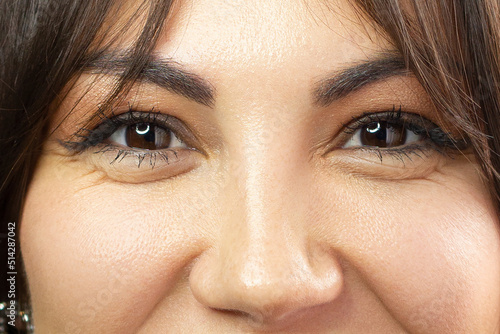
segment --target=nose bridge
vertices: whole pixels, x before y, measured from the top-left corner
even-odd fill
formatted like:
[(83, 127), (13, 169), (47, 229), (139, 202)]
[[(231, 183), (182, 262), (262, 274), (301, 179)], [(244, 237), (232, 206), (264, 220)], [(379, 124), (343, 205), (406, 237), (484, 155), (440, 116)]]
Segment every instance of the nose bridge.
[(306, 165), (297, 160), (296, 152), (287, 147), (272, 138), (276, 133), (268, 129), (269, 133), (262, 132), (260, 136), (268, 141), (252, 142), (253, 147), (240, 148), (238, 152), (244, 152), (244, 157), (240, 157), (239, 163), (233, 163), (230, 172), (230, 183), (237, 186), (225, 194), (233, 201), (222, 227), (221, 239), (232, 240), (232, 242), (221, 242), (221, 253), (230, 264), (231, 272), (225, 272), (238, 280), (234, 283), (244, 290), (251, 290), (254, 297), (263, 297), (273, 290), (274, 297), (285, 292), (295, 281), (306, 280), (307, 272), (307, 232), (304, 228), (308, 204), (304, 195), (308, 190), (303, 184), (308, 175)]
[[(235, 228), (241, 233), (238, 237), (246, 242), (239, 244), (246, 247), (244, 253), (248, 253), (249, 260), (254, 258), (269, 261), (280, 256), (266, 256), (262, 253), (280, 253), (284, 256), (293, 248), (304, 251), (306, 233), (304, 226), (308, 210), (307, 192), (310, 174), (308, 170), (307, 160), (298, 148), (301, 144), (297, 140), (298, 136), (292, 136), (294, 123), (284, 124), (280, 119), (267, 119), (265, 124), (250, 132), (255, 139), (241, 137), (229, 170), (229, 185), (235, 185), (233, 192), (229, 191), (225, 194), (238, 201), (230, 208), (231, 214), (227, 216), (227, 224), (223, 225), (229, 229)], [(279, 268), (278, 262), (274, 267)], [(295, 262), (300, 261), (296, 257)], [(287, 126), (289, 131), (284, 130)]]
[(231, 138), (229, 158), (229, 184), (236, 184), (238, 193), (234, 195), (241, 199), (241, 206), (245, 211), (245, 218), (250, 225), (253, 221), (266, 221), (263, 216), (278, 215), (284, 220), (291, 209), (295, 211), (301, 210), (307, 203), (302, 197), (307, 190), (310, 176), (308, 161), (308, 149), (304, 146), (303, 136), (296, 135), (303, 130), (303, 121), (298, 114), (292, 110), (283, 109), (275, 105), (270, 105), (268, 112), (258, 112), (260, 108), (256, 107), (254, 113), (249, 113), (246, 120), (240, 120), (238, 125), (240, 129), (238, 138)]

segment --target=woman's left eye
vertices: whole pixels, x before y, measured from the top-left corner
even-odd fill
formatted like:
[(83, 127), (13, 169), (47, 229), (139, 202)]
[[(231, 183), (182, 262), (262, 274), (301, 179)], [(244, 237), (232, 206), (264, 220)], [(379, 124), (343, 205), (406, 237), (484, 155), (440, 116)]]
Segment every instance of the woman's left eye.
[(393, 148), (416, 143), (425, 139), (424, 135), (416, 133), (403, 124), (393, 123), (386, 121), (374, 121), (364, 125), (363, 125), (352, 133), (351, 138), (341, 147), (344, 148), (362, 147), (385, 148)]
[(144, 150), (157, 150), (179, 148), (188, 148), (176, 135), (172, 130), (150, 123), (145, 122), (128, 125), (122, 125), (110, 135), (106, 141), (109, 144), (125, 147)]
[(468, 146), (468, 141), (465, 139), (456, 139), (436, 124), (420, 115), (416, 114), (393, 110), (389, 112), (372, 113), (368, 113), (357, 119), (345, 126), (343, 140), (339, 143), (337, 147), (343, 149), (356, 149), (360, 148), (372, 150), (380, 156), (385, 152), (390, 153), (405, 151), (411, 151), (416, 149), (421, 152), (425, 149), (433, 149), (443, 153), (446, 149), (455, 150), (465, 150)]

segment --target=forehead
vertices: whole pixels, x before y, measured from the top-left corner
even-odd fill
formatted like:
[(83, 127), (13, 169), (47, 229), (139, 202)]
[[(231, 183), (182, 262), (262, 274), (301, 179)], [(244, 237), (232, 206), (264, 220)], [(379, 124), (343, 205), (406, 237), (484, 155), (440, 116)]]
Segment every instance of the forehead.
[(360, 13), (347, 0), (301, 0), (285, 1), (263, 0), (189, 0), (176, 2), (156, 51), (165, 56), (180, 59), (185, 63), (199, 66), (224, 67), (251, 68), (253, 64), (270, 69), (285, 66), (324, 66), (331, 71), (333, 66), (351, 62), (357, 60), (365, 60), (372, 55), (389, 48), (387, 41), (378, 34), (360, 17)]

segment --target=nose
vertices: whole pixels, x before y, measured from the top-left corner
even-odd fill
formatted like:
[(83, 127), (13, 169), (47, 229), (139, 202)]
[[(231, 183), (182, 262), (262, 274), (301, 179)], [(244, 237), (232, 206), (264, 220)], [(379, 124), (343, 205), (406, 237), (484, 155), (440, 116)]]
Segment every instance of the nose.
[(244, 196), (237, 196), (229, 191), (225, 194), (226, 204), (225, 214), (220, 223), (220, 232), (213, 247), (201, 254), (191, 271), (190, 278), (190, 285), (192, 293), (199, 302), (214, 311), (225, 311), (246, 319), (253, 326), (294, 326), (295, 321), (307, 321), (307, 314), (313, 314), (316, 307), (333, 302), (342, 292), (343, 281), (342, 270), (338, 259), (332, 250), (311, 237), (308, 231), (314, 224), (314, 215), (308, 214), (307, 208), (309, 203), (303, 189), (292, 190), (288, 187), (280, 187), (280, 180), (273, 180), (274, 188), (268, 188), (268, 192), (247, 190)]

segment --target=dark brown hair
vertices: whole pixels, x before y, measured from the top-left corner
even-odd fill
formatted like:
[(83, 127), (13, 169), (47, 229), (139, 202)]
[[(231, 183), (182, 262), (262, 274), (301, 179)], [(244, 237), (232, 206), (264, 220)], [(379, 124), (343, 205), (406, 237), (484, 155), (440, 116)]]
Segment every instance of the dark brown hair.
[[(41, 151), (41, 145), (47, 136), (47, 125), (55, 101), (60, 100), (63, 90), (98, 53), (110, 48), (113, 43), (128, 26), (124, 25), (120, 31), (104, 30), (106, 18), (112, 13), (119, 14), (120, 8), (114, 0), (18, 0), (0, 2), (0, 82), (0, 233), (5, 233), (8, 221), (19, 222), (27, 187)], [(412, 70), (439, 109), (457, 128), (466, 133), (480, 161), (496, 207), (500, 209), (500, 88), (500, 6), (497, 0), (351, 0), (361, 15), (388, 37), (404, 57), (407, 67)], [(129, 63), (109, 101), (128, 89), (144, 68), (172, 5), (172, 0), (145, 0), (134, 15), (145, 17), (144, 25), (128, 55)], [(0, 259), (2, 266), (8, 262), (3, 260), (5, 241), (1, 239)]]
[(408, 67), (414, 73), (437, 107), (457, 128), (467, 134), (479, 160), (498, 212), (500, 208), (500, 57), (500, 3), (496, 0), (471, 1), (467, 0), (356, 0), (366, 16), (376, 24), (376, 28), (387, 36), (403, 56)]
[[(121, 12), (121, 5), (112, 0), (82, 0), (78, 1), (42, 0), (18, 0), (14, 1), (0, 1), (0, 93), (0, 185), (0, 236), (0, 264), (0, 302), (7, 300), (6, 274), (7, 270), (7, 249), (6, 236), (8, 222), (16, 222), (18, 231), (26, 191), (41, 151), (41, 145), (48, 136), (47, 129), (52, 110), (57, 108), (55, 101), (62, 101), (63, 90), (80, 74), (82, 69), (100, 52), (104, 52), (120, 37), (120, 33), (130, 28), (130, 24), (124, 24), (119, 31), (110, 28), (104, 29), (106, 19)], [(122, 79), (110, 96), (109, 101), (116, 97), (134, 82), (144, 66), (159, 34), (172, 4), (172, 0), (146, 1), (138, 5), (129, 22), (133, 22), (133, 17), (146, 17), (143, 29), (138, 35), (128, 57), (129, 61), (127, 70), (122, 73)], [(28, 303), (27, 289), (22, 279), (17, 277), (17, 298), (22, 307)], [(17, 244), (18, 269), (23, 264)]]

